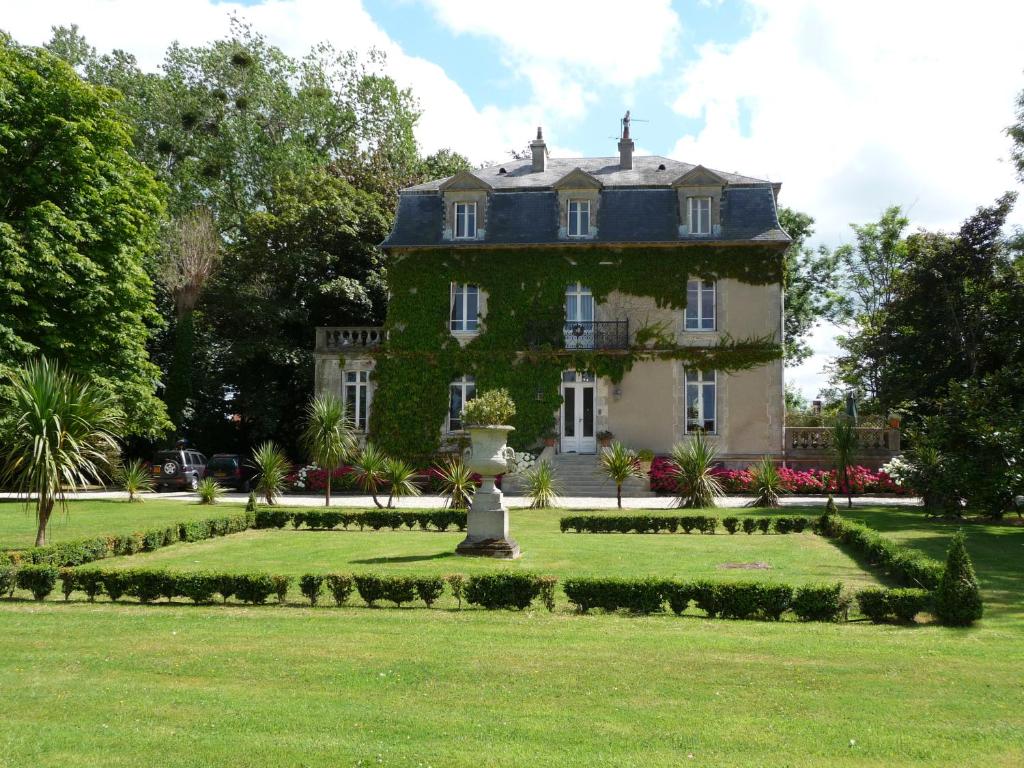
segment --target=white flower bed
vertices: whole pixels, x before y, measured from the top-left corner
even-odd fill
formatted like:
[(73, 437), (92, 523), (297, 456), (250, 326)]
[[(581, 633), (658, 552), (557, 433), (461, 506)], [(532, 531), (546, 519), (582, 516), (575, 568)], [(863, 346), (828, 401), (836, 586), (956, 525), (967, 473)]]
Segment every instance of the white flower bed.
[(509, 470), (507, 474), (518, 474), (531, 468), (536, 464), (537, 457), (533, 454), (526, 452), (516, 452), (513, 458), (509, 460)]
[(293, 485), (294, 490), (306, 490), (308, 481), (307, 480), (308, 473), (311, 471), (319, 470), (319, 466), (314, 463), (301, 467), (296, 474), (296, 479)]

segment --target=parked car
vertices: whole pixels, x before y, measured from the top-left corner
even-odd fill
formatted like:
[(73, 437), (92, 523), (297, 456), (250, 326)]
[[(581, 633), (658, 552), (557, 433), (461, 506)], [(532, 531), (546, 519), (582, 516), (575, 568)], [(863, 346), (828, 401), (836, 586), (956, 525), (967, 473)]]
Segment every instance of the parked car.
[(195, 490), (198, 486), (199, 482), (206, 474), (206, 457), (199, 452), (186, 448), (180, 448), (172, 450), (160, 451), (156, 455), (151, 466), (154, 487), (158, 491), (168, 488)]
[(210, 458), (206, 468), (206, 475), (215, 479), (218, 484), (227, 488), (233, 488), (243, 492), (248, 492), (251, 488), (256, 470), (247, 463), (242, 455), (226, 453), (217, 453)]

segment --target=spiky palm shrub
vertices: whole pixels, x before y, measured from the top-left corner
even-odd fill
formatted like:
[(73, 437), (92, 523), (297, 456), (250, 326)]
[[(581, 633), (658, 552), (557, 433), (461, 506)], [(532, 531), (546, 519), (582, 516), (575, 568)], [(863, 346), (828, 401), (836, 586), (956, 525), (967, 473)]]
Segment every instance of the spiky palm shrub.
[(748, 470), (751, 476), (751, 488), (756, 497), (748, 504), (753, 507), (771, 508), (780, 507), (779, 497), (784, 491), (780, 474), (773, 460), (769, 456), (764, 456), (755, 464), (750, 466)]
[(677, 506), (687, 508), (711, 508), (716, 506), (716, 499), (724, 495), (722, 487), (713, 472), (717, 451), (708, 439), (699, 431), (687, 441), (675, 444), (670, 455), (677, 481), (678, 498)]
[(153, 491), (153, 486), (151, 470), (149, 463), (136, 459), (118, 466), (114, 474), (115, 480), (128, 495), (128, 502), (143, 502), (141, 493)]
[(605, 475), (616, 485), (617, 507), (622, 509), (622, 486), (625, 481), (634, 477), (639, 478), (643, 476), (637, 453), (628, 448), (618, 441), (614, 441), (609, 447), (601, 451), (600, 458), (600, 466)]
[(325, 507), (330, 505), (331, 488), (333, 472), (355, 451), (356, 445), (354, 427), (346, 411), (345, 403), (336, 395), (328, 392), (318, 395), (311, 400), (306, 409), (306, 426), (301, 437), (301, 441), (311, 461), (326, 470), (325, 497)]
[(414, 468), (403, 460), (390, 458), (384, 461), (383, 479), (389, 486), (389, 495), (387, 503), (387, 508), (393, 508), (394, 500), (404, 497), (420, 495), (420, 490), (414, 483), (416, 472)]
[(386, 455), (370, 443), (367, 443), (352, 463), (352, 475), (357, 485), (366, 493), (370, 494), (376, 507), (383, 508), (383, 504), (378, 500), (378, 494), (385, 479), (385, 472), (387, 459)]
[(526, 494), (531, 498), (530, 508), (536, 509), (553, 507), (557, 502), (560, 496), (560, 489), (550, 463), (546, 461), (542, 461), (532, 469), (523, 473)]
[(441, 495), (446, 498), (446, 506), (453, 509), (467, 509), (470, 505), (475, 488), (472, 472), (460, 458), (449, 457), (435, 465), (441, 487)]
[(117, 435), (123, 424), (122, 416), (111, 395), (62, 369), (57, 363), (41, 357), (11, 372), (7, 395), (0, 405), (0, 424), (5, 424), (0, 457), (0, 486), (6, 486), (28, 500), (34, 497), (37, 523), (36, 547), (46, 545), (46, 529), (55, 503), (67, 512), (66, 493), (76, 491), (94, 481), (111, 469), (111, 459), (118, 455)]
[(224, 492), (224, 488), (217, 483), (213, 478), (209, 477), (201, 480), (198, 485), (196, 491), (200, 504), (215, 504)]
[(287, 458), (278, 446), (272, 441), (266, 441), (255, 449), (252, 456), (251, 463), (256, 471), (256, 491), (268, 505), (274, 505), (282, 493), (286, 479), (291, 467)]
[(849, 480), (849, 469), (853, 462), (857, 447), (857, 433), (852, 419), (842, 416), (836, 420), (831, 431), (831, 445), (836, 471), (837, 486), (841, 493), (844, 487), (848, 500), (848, 507), (852, 508), (852, 491)]
[(959, 530), (953, 539), (947, 555), (946, 567), (935, 596), (935, 605), (936, 615), (942, 624), (952, 626), (968, 626), (983, 616), (983, 605), (973, 565), (966, 548), (963, 532)]

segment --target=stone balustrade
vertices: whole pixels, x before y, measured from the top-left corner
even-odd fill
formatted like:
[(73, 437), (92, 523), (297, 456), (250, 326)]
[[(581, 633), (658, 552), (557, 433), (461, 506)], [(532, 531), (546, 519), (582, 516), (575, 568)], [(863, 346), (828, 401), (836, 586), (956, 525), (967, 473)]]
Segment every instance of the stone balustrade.
[[(785, 430), (786, 452), (793, 455), (822, 453), (831, 451), (831, 427), (788, 427)], [(855, 429), (857, 436), (857, 452), (897, 455), (900, 451), (900, 430), (896, 428), (863, 428), (859, 427)]]
[(316, 351), (323, 353), (340, 352), (377, 347), (385, 341), (386, 335), (382, 327), (317, 327), (316, 332)]

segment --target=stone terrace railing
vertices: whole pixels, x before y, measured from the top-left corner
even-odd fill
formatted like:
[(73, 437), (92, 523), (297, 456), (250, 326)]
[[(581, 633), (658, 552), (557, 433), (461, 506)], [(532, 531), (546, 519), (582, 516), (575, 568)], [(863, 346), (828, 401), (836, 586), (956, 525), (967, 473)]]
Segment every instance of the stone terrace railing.
[[(831, 427), (785, 427), (785, 452), (787, 462), (811, 465), (831, 461)], [(896, 428), (856, 428), (858, 441), (855, 453), (855, 462), (870, 466), (877, 466), (900, 453), (900, 430)]]
[(317, 327), (316, 332), (316, 351), (326, 353), (357, 349), (363, 349), (376, 347), (383, 343), (386, 337), (383, 328), (379, 327)]

